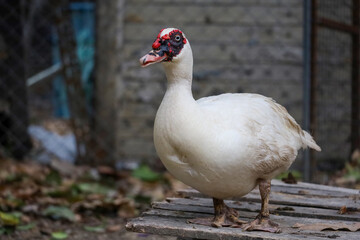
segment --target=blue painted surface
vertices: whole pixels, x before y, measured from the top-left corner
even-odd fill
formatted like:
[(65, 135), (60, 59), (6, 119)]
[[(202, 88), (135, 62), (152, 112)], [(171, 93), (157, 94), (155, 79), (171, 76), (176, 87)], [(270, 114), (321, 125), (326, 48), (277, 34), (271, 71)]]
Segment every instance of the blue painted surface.
[[(95, 4), (93, 3), (76, 2), (69, 5), (72, 13), (72, 19), (77, 47), (77, 54), (79, 61), (81, 72), (81, 78), (86, 97), (87, 107), (90, 112), (91, 110), (91, 101), (93, 93), (93, 77), (92, 77), (94, 66), (95, 42)], [(71, 113), (69, 111), (65, 87), (63, 78), (59, 76), (54, 79), (53, 86), (53, 95), (54, 113), (55, 117), (69, 118)], [(60, 63), (60, 58), (58, 40), (55, 29), (53, 35), (53, 63)]]

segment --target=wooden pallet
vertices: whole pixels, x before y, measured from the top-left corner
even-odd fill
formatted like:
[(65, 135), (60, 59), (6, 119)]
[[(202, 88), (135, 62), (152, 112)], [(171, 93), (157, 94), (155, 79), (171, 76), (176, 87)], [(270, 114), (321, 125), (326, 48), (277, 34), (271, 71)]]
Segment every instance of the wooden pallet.
[[(287, 184), (277, 180), (273, 180), (270, 202), (271, 219), (281, 225), (282, 233), (249, 232), (236, 228), (214, 228), (200, 225), (188, 224), (186, 220), (199, 217), (207, 217), (213, 215), (212, 199), (208, 198), (200, 193), (191, 189), (180, 191), (181, 198), (168, 198), (163, 202), (156, 202), (152, 204), (152, 209), (142, 214), (142, 216), (132, 220), (126, 226), (128, 230), (136, 232), (176, 236), (180, 239), (220, 239), (224, 240), (231, 239), (277, 239), (335, 239), (360, 240), (360, 191), (356, 190), (305, 183)], [(238, 210), (240, 214), (240, 219), (248, 221), (254, 219), (260, 209), (260, 198), (257, 188), (242, 198), (225, 201), (229, 206)], [(345, 229), (337, 230), (306, 230), (307, 227), (313, 227), (322, 223), (339, 228), (344, 225)], [(347, 212), (340, 214), (339, 210), (346, 205)], [(345, 230), (349, 225), (358, 231), (351, 231)], [(294, 228), (300, 224), (304, 224), (304, 228)]]

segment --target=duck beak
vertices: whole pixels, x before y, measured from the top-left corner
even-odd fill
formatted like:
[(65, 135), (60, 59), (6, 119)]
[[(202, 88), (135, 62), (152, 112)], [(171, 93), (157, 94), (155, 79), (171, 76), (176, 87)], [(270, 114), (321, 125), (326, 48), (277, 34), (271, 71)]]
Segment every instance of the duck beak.
[(160, 62), (166, 59), (167, 55), (165, 54), (162, 55), (164, 56), (161, 56), (156, 52), (153, 50), (141, 58), (140, 59), (140, 64), (142, 67), (146, 67), (152, 64)]

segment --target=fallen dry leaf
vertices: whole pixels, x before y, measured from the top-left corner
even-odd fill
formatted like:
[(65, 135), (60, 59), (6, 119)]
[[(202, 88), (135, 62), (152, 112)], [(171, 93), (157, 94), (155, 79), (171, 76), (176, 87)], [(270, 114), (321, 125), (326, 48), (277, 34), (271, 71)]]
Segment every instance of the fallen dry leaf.
[(75, 214), (75, 222), (81, 222), (83, 219), (81, 215), (79, 214)]
[(290, 184), (297, 184), (297, 180), (296, 179), (291, 172), (289, 172), (287, 177), (285, 178), (280, 179), (285, 183)]
[(59, 135), (62, 136), (69, 134), (72, 132), (71, 127), (69, 120), (59, 119), (48, 119), (43, 122), (43, 125), (46, 130), (50, 131)]
[(122, 229), (123, 225), (117, 224), (119, 225), (111, 225), (107, 227), (106, 228), (107, 231), (110, 232), (114, 232), (118, 231)]
[(129, 218), (134, 217), (137, 213), (137, 211), (134, 205), (134, 202), (130, 201), (126, 202), (124, 202), (118, 209), (117, 215), (120, 217), (125, 218)]
[(68, 176), (73, 176), (77, 169), (76, 168), (73, 164), (63, 161), (55, 159), (53, 159), (50, 161), (50, 165), (53, 170), (58, 171), (61, 175)]
[(350, 223), (341, 222), (337, 223), (321, 223), (307, 224), (303, 224), (297, 223), (292, 226), (293, 228), (297, 228), (303, 230), (322, 231), (326, 230), (341, 231), (353, 231), (351, 232), (359, 231), (360, 229), (360, 223)]
[(112, 176), (116, 175), (116, 172), (114, 168), (107, 166), (99, 166), (98, 165), (97, 170), (99, 173), (99, 174), (103, 175), (107, 175)]
[[(344, 205), (344, 206), (341, 207), (338, 212), (340, 214), (358, 214), (360, 211), (358, 208), (352, 207), (348, 207)], [(354, 201), (356, 201), (355, 199)]]
[(339, 214), (343, 214), (347, 213), (347, 207), (346, 206), (342, 206), (339, 210), (338, 212)]
[(69, 203), (64, 199), (48, 197), (40, 197), (36, 199), (37, 204), (42, 205), (65, 205)]
[(26, 187), (18, 189), (17, 188), (15, 192), (14, 191), (14, 195), (18, 198), (25, 199), (27, 199), (31, 197), (38, 193), (40, 189), (39, 188), (38, 186), (29, 186), (27, 187)]
[(20, 218), (22, 223), (30, 223), (31, 222), (31, 218), (29, 216), (22, 214)]
[(20, 222), (21, 212), (20, 214), (15, 212), (5, 213), (0, 211), (0, 220), (1, 226), (17, 226)]

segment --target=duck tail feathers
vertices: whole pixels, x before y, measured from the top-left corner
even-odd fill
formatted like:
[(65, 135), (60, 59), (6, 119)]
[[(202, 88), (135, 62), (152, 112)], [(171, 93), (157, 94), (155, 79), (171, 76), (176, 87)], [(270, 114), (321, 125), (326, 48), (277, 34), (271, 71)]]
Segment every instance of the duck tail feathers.
[(317, 144), (313, 138), (308, 132), (304, 131), (303, 131), (305, 140), (304, 143), (304, 148), (309, 147), (315, 150), (320, 152), (321, 150), (321, 149)]

